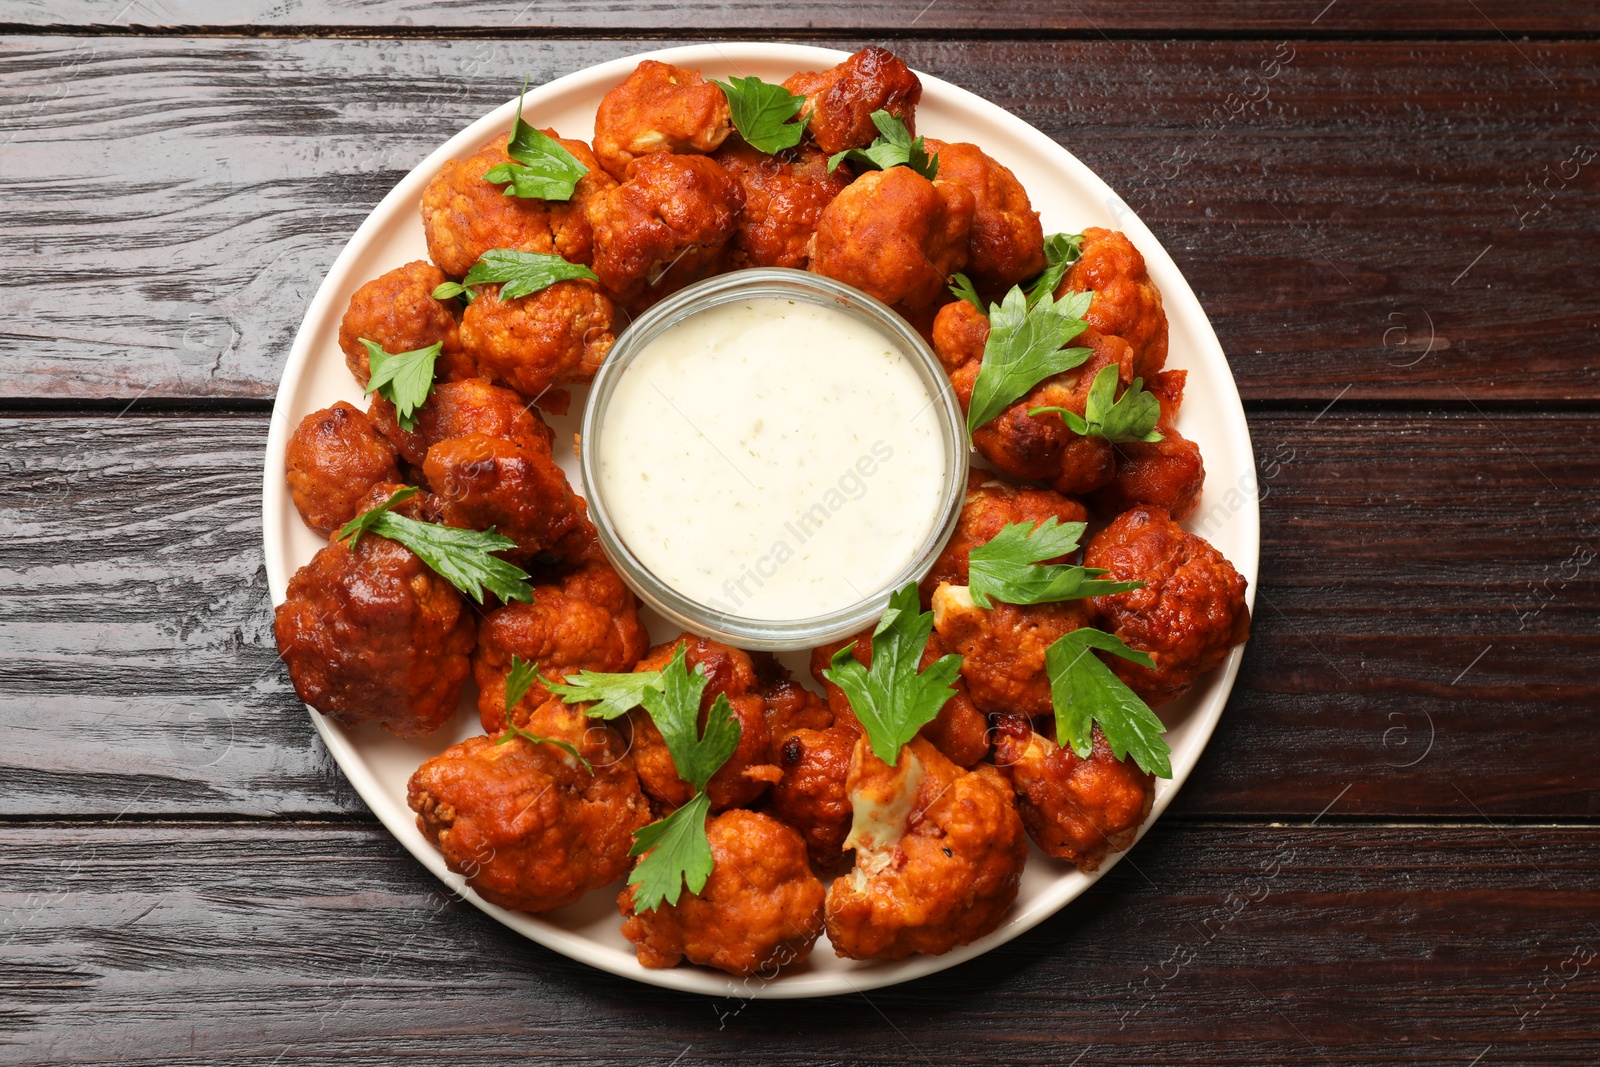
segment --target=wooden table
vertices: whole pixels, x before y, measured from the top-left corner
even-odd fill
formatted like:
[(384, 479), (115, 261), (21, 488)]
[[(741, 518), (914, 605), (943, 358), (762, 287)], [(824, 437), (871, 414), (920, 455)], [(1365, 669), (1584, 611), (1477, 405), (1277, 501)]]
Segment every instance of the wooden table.
[[(0, 622), (0, 1061), (188, 1063), (691, 1063), (1591, 1064), (1600, 1059), (1599, 557), (1600, 11), (1578, 0), (1248, 0), (1047, 0), (996, 7), (978, 0), (833, 0), (827, 3), (427, 3), (420, 0), (5, 0), (0, 6), (1, 337)], [(303, 309), (333, 257), (381, 194), (440, 141), (532, 80), (659, 45), (719, 37), (889, 44), (912, 63), (1009, 108), (1066, 145), (1121, 192), (1173, 252), (1212, 317), (1244, 396), (1260, 465), (1263, 558), (1254, 636), (1223, 724), (1176, 805), (1116, 871), (1034, 933), (965, 966), (904, 987), (817, 1003), (711, 1001), (617, 981), (520, 939), (446, 894), (372, 819), (317, 740), (275, 657), (259, 538), (261, 459), (275, 382)]]

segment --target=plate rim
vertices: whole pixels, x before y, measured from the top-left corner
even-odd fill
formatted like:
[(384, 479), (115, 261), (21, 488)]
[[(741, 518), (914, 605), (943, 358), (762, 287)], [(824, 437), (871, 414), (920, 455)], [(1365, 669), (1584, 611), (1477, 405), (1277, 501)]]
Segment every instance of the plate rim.
[[(865, 961), (858, 971), (783, 975), (755, 982), (697, 966), (645, 969), (630, 954), (620, 961), (612, 950), (543, 919), (487, 903), (445, 866), (443, 855), (417, 833), (411, 817), (391, 818), (386, 790), (345, 731), (306, 704), (306, 711), (341, 772), (389, 834), (451, 891), (515, 932), (571, 959), (627, 979), (674, 990), (739, 999), (787, 999), (835, 996), (900, 984), (952, 968), (1015, 939), (1067, 906), (1120, 862), (1162, 816), (1199, 762), (1229, 700), (1246, 646), (1240, 645), (1207, 684), (1214, 693), (1191, 720), (1196, 742), (1193, 759), (1159, 793), (1129, 849), (1109, 857), (1093, 875), (1064, 869), (1048, 892), (987, 936), (938, 956), (915, 955), (895, 961)], [(326, 315), (362, 249), (398, 210), (414, 210), (424, 186), (448, 160), (471, 151), (489, 137), (508, 128), (518, 102), (514, 97), (465, 126), (417, 163), (376, 205), (348, 239), (324, 275), (302, 318), (275, 391), (264, 460), (262, 507), (264, 561), (273, 608), (283, 603), (288, 579), (284, 543), (274, 534), (289, 504), (282, 468), (290, 427), (290, 404), (282, 402), (303, 376), (318, 342), (311, 337), (315, 322)], [(1061, 144), (1001, 106), (959, 86), (918, 70), (925, 92), (978, 113), (1068, 172), (1073, 182), (1100, 199), (1155, 272), (1165, 276), (1161, 293), (1170, 305), (1175, 278), (1198, 317), (1197, 343), (1226, 377), (1225, 404), (1218, 417), (1234, 449), (1255, 458), (1238, 386), (1211, 323), (1188, 281), (1153, 233), (1112, 188)], [(696, 67), (718, 59), (738, 70), (724, 49), (755, 60), (791, 62), (795, 69), (821, 69), (839, 62), (851, 53), (821, 46), (749, 41), (722, 41), (649, 50), (590, 65), (527, 89), (526, 108), (589, 83), (616, 84), (644, 58)], [(1229, 523), (1239, 523), (1245, 549), (1230, 558), (1247, 582), (1246, 600), (1253, 610), (1259, 570), (1259, 494), (1251, 492), (1248, 505), (1230, 514)]]

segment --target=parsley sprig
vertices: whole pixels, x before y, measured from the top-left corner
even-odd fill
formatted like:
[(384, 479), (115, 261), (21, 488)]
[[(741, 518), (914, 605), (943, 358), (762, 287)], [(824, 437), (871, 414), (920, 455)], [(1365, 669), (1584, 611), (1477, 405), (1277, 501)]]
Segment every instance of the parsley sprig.
[(936, 178), (939, 168), (937, 155), (926, 152), (924, 137), (913, 138), (903, 122), (884, 109), (871, 113), (871, 119), (881, 134), (865, 149), (848, 149), (834, 154), (829, 158), (828, 169), (830, 173), (843, 161), (847, 160), (875, 169), (886, 170), (896, 166), (906, 166), (930, 181)]
[(561, 681), (538, 678), (540, 684), (570, 704), (588, 704), (585, 710), (590, 717), (608, 720), (616, 718), (643, 704), (647, 693), (662, 688), (662, 671), (642, 671), (627, 673), (606, 673), (581, 670)]
[(336, 537), (354, 547), (363, 533), (371, 533), (400, 543), (417, 555), (427, 565), (463, 593), (482, 605), (484, 588), (507, 602), (519, 600), (532, 603), (533, 593), (526, 571), (491, 553), (514, 547), (515, 542), (490, 530), (481, 532), (422, 522), (391, 513), (390, 509), (416, 495), (418, 488), (408, 486), (396, 491), (382, 504), (358, 515), (341, 528)]
[(1090, 348), (1065, 348), (1066, 344), (1088, 327), (1082, 317), (1090, 305), (1093, 293), (1069, 293), (1057, 301), (1048, 298), (1031, 305), (1020, 286), (1013, 286), (1000, 305), (990, 306), (991, 328), (969, 404), (967, 424), (970, 433), (983, 426), (1044, 379), (1081, 365), (1092, 353)]
[(732, 77), (726, 82), (715, 82), (723, 91), (728, 101), (733, 124), (745, 141), (768, 155), (796, 146), (803, 136), (807, 123), (790, 121), (803, 107), (806, 98), (791, 93), (782, 86), (765, 82), (754, 76), (740, 78)]
[(1049, 603), (1124, 592), (1143, 587), (1144, 581), (1097, 581), (1104, 569), (1062, 564), (1044, 564), (1040, 561), (1075, 553), (1086, 526), (1080, 522), (1062, 524), (1053, 516), (1038, 525), (1026, 522), (1007, 524), (989, 541), (970, 550), (968, 592), (977, 606), (990, 610), (993, 600), (1020, 605)]
[(519, 96), (516, 115), (506, 151), (516, 162), (499, 164), (482, 175), (484, 181), (505, 185), (504, 195), (525, 198), (564, 201), (570, 200), (576, 185), (588, 172), (588, 168), (555, 139), (522, 121), (522, 105), (527, 85), (526, 81)]
[(1142, 389), (1142, 378), (1136, 378), (1120, 399), (1114, 397), (1119, 374), (1117, 365), (1108, 365), (1098, 372), (1087, 395), (1085, 415), (1081, 417), (1068, 409), (1054, 406), (1044, 406), (1030, 409), (1028, 413), (1034, 416), (1052, 412), (1060, 415), (1070, 429), (1081, 436), (1097, 436), (1114, 443), (1139, 442), (1160, 442), (1164, 437), (1155, 427), (1161, 415), (1159, 400), (1152, 394)]
[[(1033, 307), (1046, 296), (1051, 295), (1067, 271), (1081, 256), (1082, 234), (1067, 234), (1055, 233), (1044, 238), (1045, 268), (1026, 289), (1027, 306)], [(971, 304), (981, 312), (989, 314), (968, 275), (958, 272), (952, 276), (951, 292), (958, 298)]]
[(513, 710), (526, 694), (538, 677), (537, 667), (522, 660), (514, 654), (506, 681), (504, 707), (506, 722), (505, 729), (496, 741), (497, 745), (504, 744), (514, 737), (519, 737), (533, 744), (550, 744), (564, 751), (582, 763), (586, 770), (592, 773), (593, 767), (579, 752), (576, 747), (567, 741), (535, 735), (523, 730), (514, 723)]
[(1165, 778), (1171, 778), (1170, 748), (1162, 737), (1166, 727), (1154, 713), (1091, 649), (1098, 649), (1151, 669), (1155, 665), (1149, 654), (1132, 649), (1114, 635), (1087, 627), (1071, 631), (1055, 641), (1046, 651), (1046, 666), (1051, 688), (1058, 743), (1086, 759), (1093, 753), (1092, 727), (1097, 721), (1117, 760), (1130, 756), (1143, 771)]
[(935, 718), (955, 691), (952, 687), (962, 665), (960, 655), (944, 655), (919, 673), (918, 667), (933, 628), (933, 612), (918, 612), (918, 589), (913, 581), (895, 592), (871, 639), (872, 659), (870, 670), (853, 657), (854, 641), (836, 652), (824, 676), (842, 689), (866, 732), (871, 750), (888, 765), (895, 766), (902, 747), (912, 739), (923, 725)]
[(542, 290), (559, 281), (577, 279), (598, 280), (597, 276), (589, 267), (568, 262), (562, 256), (505, 249), (494, 249), (485, 252), (469, 270), (461, 283), (445, 282), (435, 288), (431, 296), (441, 301), (462, 295), (475, 285), (501, 283), (500, 300), (506, 301), (523, 297)]
[(377, 392), (395, 406), (398, 424), (409, 433), (415, 427), (415, 412), (427, 399), (433, 389), (436, 360), (442, 350), (442, 341), (421, 349), (391, 354), (375, 342), (360, 337), (360, 343), (367, 349), (370, 375), (364, 396)]
[[(701, 702), (707, 679), (702, 670), (691, 672), (686, 667), (686, 648), (681, 644), (653, 685), (640, 689), (641, 701), (665, 742), (678, 776), (695, 788), (694, 798), (669, 815), (636, 831), (630, 856), (644, 856), (629, 876), (628, 883), (634, 887), (634, 907), (640, 911), (655, 910), (663, 901), (676, 906), (686, 885), (691, 893), (701, 892), (715, 865), (705, 826), (711, 804), (705, 789), (709, 779), (731, 758), (743, 731), (725, 694), (718, 694), (707, 713), (703, 732), (698, 725)], [(628, 696), (614, 695), (608, 703), (614, 706)]]

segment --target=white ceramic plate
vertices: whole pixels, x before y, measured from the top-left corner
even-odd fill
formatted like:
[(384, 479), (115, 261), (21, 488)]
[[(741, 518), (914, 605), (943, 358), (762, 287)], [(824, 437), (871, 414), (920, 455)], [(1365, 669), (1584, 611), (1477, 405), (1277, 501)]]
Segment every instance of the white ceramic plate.
[[(954, 85), (920, 73), (925, 91), (917, 112), (917, 131), (945, 140), (974, 142), (1015, 172), (1042, 216), (1045, 232), (1077, 232), (1090, 225), (1122, 229), (1142, 253), (1163, 296), (1170, 325), (1170, 367), (1191, 370), (1179, 426), (1202, 449), (1207, 471), (1205, 494), (1189, 526), (1212, 541), (1249, 581), (1252, 603), (1260, 546), (1253, 455), (1241, 403), (1223, 352), (1194, 294), (1164, 249), (1121, 199), (1080, 161), (1037, 130), (1004, 110)], [(442, 881), (500, 922), (553, 950), (612, 973), (655, 985), (721, 996), (783, 998), (834, 995), (900, 983), (959, 964), (1025, 933), (1087, 889), (1095, 879), (1033, 850), (1010, 918), (992, 935), (944, 955), (870, 964), (838, 959), (823, 938), (808, 961), (774, 979), (737, 979), (712, 970), (685, 966), (660, 971), (641, 967), (620, 931), (614, 889), (594, 891), (573, 907), (538, 918), (481, 901), (419, 832), (404, 797), (408, 777), (423, 760), (481, 729), (469, 699), (455, 722), (426, 740), (408, 743), (374, 729), (348, 730), (311, 711), (317, 730), (359, 794), (396, 838)], [(308, 309), (280, 381), (266, 452), (263, 508), (265, 557), (273, 603), (282, 603), (289, 578), (324, 542), (301, 523), (288, 497), (283, 473), (286, 441), (303, 416), (341, 400), (366, 406), (337, 345), (338, 323), (355, 289), (379, 274), (427, 254), (418, 209), (423, 188), (446, 161), (467, 154), (512, 124), (514, 99), (457, 134), (421, 163), (385, 197), (341, 252)], [(1175, 777), (1158, 783), (1148, 828), (1166, 809), (1193, 768), (1223, 709), (1243, 652), (1239, 649), (1184, 700), (1164, 709)], [(777, 83), (798, 70), (821, 70), (846, 58), (843, 51), (794, 45), (728, 43), (661, 50), (646, 55), (723, 78), (753, 74)], [(642, 55), (597, 65), (528, 91), (523, 111), (533, 124), (587, 140), (600, 97), (629, 73)], [(559, 442), (572, 440), (586, 391), (577, 388), (570, 415), (552, 420)], [(575, 485), (579, 481), (570, 449), (556, 450)], [(655, 641), (674, 636), (657, 619), (647, 619)], [(810, 685), (801, 655), (796, 674)]]

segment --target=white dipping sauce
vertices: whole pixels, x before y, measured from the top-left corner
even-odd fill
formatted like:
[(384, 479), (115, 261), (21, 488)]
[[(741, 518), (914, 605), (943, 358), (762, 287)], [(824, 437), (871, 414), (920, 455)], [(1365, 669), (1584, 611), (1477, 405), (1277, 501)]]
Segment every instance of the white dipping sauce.
[(946, 468), (938, 411), (914, 365), (887, 334), (845, 311), (802, 301), (759, 297), (718, 305), (671, 326), (645, 346), (623, 373), (605, 411), (597, 453), (599, 486), (617, 535), (647, 569), (687, 598), (728, 614), (760, 621), (810, 618), (850, 606), (886, 588), (935, 531)]

